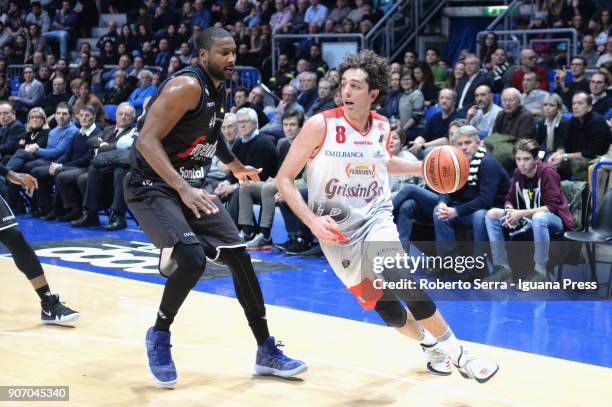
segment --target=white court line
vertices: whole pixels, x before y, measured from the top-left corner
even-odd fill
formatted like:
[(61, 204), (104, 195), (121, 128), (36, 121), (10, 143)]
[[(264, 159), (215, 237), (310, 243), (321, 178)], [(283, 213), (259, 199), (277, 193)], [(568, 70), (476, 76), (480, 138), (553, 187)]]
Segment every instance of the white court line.
[[(370, 369), (320, 358), (309, 358), (309, 364), (311, 360), (316, 364), (325, 365), (345, 370), (358, 372), (372, 376), (403, 382), (411, 383), (420, 386), (428, 387), (432, 390), (440, 390), (440, 386), (448, 390), (442, 382), (434, 383)], [(24, 332), (0, 331), (0, 336), (35, 337), (50, 339), (59, 339), (63, 342), (67, 340), (80, 341), (103, 342), (108, 343), (129, 345), (142, 346), (143, 340), (112, 338), (98, 336), (52, 333)], [(252, 356), (254, 352), (249, 352), (233, 348), (215, 345), (205, 344), (191, 344), (176, 342), (172, 346), (190, 349), (206, 349), (213, 352), (220, 352), (242, 356)], [(479, 393), (478, 398), (514, 407), (530, 407), (532, 405), (517, 401)]]

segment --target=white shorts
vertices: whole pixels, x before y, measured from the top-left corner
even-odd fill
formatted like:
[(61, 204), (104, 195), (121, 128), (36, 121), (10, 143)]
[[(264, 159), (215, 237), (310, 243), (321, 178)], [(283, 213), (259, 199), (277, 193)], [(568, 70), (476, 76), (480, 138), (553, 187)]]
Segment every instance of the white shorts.
[(326, 245), (322, 244), (321, 248), (334, 272), (352, 294), (353, 293), (362, 307), (367, 310), (373, 309), (376, 304), (383, 294), (383, 290), (375, 288), (373, 284), (375, 280), (382, 279), (382, 275), (373, 271), (374, 256), (386, 256), (393, 257), (397, 254), (403, 255), (404, 251), (395, 225), (391, 216), (386, 216), (378, 222), (367, 225), (369, 230), (356, 234), (362, 237), (358, 240), (352, 240), (348, 244)]

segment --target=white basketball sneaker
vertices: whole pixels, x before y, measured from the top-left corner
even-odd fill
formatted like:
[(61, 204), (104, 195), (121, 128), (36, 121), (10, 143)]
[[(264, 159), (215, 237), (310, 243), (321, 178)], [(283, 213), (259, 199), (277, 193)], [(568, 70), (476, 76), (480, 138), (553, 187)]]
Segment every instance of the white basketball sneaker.
[(467, 379), (474, 379), (479, 383), (484, 383), (491, 379), (499, 370), (499, 365), (492, 361), (474, 356), (470, 354), (461, 345), (461, 353), (455, 366), (463, 377)]
[(427, 359), (427, 366), (428, 370), (434, 374), (446, 376), (452, 374), (452, 367), (451, 360), (449, 355), (442, 347), (439, 343), (429, 346), (421, 344), (423, 350)]

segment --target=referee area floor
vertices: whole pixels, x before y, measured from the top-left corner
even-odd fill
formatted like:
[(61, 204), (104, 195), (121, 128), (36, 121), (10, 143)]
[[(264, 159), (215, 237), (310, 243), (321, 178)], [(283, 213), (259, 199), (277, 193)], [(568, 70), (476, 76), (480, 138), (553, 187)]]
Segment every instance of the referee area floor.
[(427, 374), (423, 353), (415, 342), (382, 325), (375, 312), (364, 313), (322, 260), (293, 259), (275, 252), (252, 254), (266, 302), (271, 333), (286, 344), (285, 353), (308, 362), (309, 370), (297, 378), (285, 379), (253, 375), (256, 345), (238, 302), (233, 297), (231, 278), (222, 268), (211, 266), (185, 302), (173, 326), (173, 354), (180, 380), (174, 389), (158, 388), (147, 371), (144, 344), (145, 329), (152, 325), (165, 281), (155, 272), (156, 256), (143, 233), (132, 227), (122, 232), (108, 233), (99, 228), (76, 229), (62, 223), (19, 217), (20, 227), (40, 257), (53, 291), (61, 294), (62, 301), (82, 314), (75, 328), (41, 325), (38, 299), (29, 284), (10, 259), (0, 258), (0, 356), (0, 386), (69, 386), (70, 403), (55, 402), (51, 405), (250, 406), (407, 406), (606, 406), (612, 398), (612, 312), (609, 301), (541, 302), (440, 302), (439, 307), (459, 338), (468, 342), (469, 349), (495, 360), (502, 366), (498, 375), (485, 385), (463, 379), (456, 371), (448, 378)]

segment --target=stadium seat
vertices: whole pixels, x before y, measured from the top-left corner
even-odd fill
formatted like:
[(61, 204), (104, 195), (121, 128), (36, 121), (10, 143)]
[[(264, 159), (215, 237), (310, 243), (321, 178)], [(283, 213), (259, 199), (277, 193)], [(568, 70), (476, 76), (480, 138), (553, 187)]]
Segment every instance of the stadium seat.
[(495, 93), (493, 95), (493, 103), (499, 106), (501, 106), (501, 94)]
[(424, 115), (426, 123), (427, 122), (437, 113), (441, 111), (440, 107), (438, 105), (434, 105), (434, 106), (427, 108), (426, 109)]
[(103, 106), (103, 107), (106, 114), (110, 123), (114, 124), (115, 122), (116, 115), (117, 105), (109, 104), (107, 104)]

